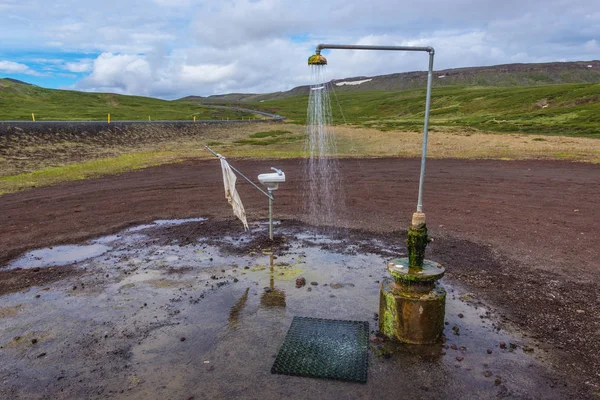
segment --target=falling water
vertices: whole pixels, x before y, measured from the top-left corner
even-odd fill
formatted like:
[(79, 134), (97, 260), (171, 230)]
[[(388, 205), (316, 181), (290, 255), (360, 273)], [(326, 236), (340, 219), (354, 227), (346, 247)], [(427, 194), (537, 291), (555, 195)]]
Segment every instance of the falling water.
[(332, 124), (332, 113), (327, 84), (323, 83), (325, 79), (325, 66), (319, 65), (310, 66), (314, 83), (310, 88), (307, 118), (307, 138), (305, 144), (305, 151), (307, 155), (306, 172), (308, 179), (305, 195), (305, 211), (311, 223), (321, 225), (335, 225), (339, 217), (339, 212), (344, 206), (337, 154), (336, 144)]

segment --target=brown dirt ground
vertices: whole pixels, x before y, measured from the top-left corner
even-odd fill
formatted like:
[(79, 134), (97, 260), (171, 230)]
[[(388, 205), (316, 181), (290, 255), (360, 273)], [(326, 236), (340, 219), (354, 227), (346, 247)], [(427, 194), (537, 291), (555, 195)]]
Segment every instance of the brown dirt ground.
[[(434, 239), (428, 250), (428, 256), (447, 265), (447, 278), (457, 281), (500, 310), (506, 322), (519, 327), (543, 343), (551, 353), (558, 355), (556, 367), (569, 381), (583, 384), (584, 391), (600, 393), (600, 297), (600, 249), (597, 239), (600, 210), (596, 205), (600, 194), (600, 165), (552, 161), (511, 161), (434, 159), (429, 161), (424, 197), (429, 230)], [(231, 210), (224, 198), (219, 165), (214, 159), (162, 166), (93, 180), (73, 182), (0, 196), (0, 266), (29, 249), (73, 242), (117, 231), (125, 227), (158, 219), (207, 216), (217, 220), (231, 220)], [(350, 159), (341, 161), (346, 206), (339, 214), (338, 225), (383, 238), (402, 241), (416, 202), (419, 159)], [(276, 193), (275, 211), (277, 218), (302, 220), (302, 193), (305, 180), (301, 160), (234, 160), (232, 164), (252, 177), (272, 166), (283, 168), (289, 181)], [(239, 183), (238, 188), (250, 219), (265, 218), (267, 200), (247, 183)], [(0, 271), (0, 294), (28, 287), (18, 278), (24, 271)], [(63, 277), (47, 274), (31, 280), (30, 285), (46, 284)], [(56, 274), (73, 273), (56, 268)]]

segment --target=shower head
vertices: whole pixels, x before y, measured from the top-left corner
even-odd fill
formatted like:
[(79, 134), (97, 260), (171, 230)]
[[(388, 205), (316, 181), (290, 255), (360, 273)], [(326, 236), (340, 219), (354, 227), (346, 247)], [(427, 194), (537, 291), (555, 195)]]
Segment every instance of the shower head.
[(308, 65), (327, 65), (327, 59), (319, 53), (318, 53), (314, 55), (308, 58)]

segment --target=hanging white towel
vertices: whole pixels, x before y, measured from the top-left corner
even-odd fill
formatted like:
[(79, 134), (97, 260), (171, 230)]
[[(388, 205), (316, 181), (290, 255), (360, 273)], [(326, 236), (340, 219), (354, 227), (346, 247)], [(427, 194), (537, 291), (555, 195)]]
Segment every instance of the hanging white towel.
[(235, 174), (228, 163), (224, 158), (220, 158), (223, 176), (225, 195), (230, 205), (232, 205), (234, 214), (241, 220), (244, 226), (245, 230), (248, 230), (248, 225), (244, 208), (241, 200), (237, 191), (236, 190), (235, 185), (237, 178)]

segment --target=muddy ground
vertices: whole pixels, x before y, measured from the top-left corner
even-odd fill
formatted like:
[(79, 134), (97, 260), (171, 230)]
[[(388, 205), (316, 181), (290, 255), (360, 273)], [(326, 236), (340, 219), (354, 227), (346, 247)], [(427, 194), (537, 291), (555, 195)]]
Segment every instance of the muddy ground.
[[(600, 166), (565, 162), (429, 160), (424, 199), (430, 234), (435, 238), (428, 250), (428, 257), (447, 265), (447, 281), (462, 285), (496, 309), (502, 324), (513, 327), (539, 343), (541, 351), (550, 355), (549, 365), (561, 385), (567, 384), (573, 398), (591, 397), (600, 391), (600, 302), (597, 229), (600, 211), (595, 205), (600, 197)], [(221, 174), (217, 161), (200, 161), (157, 167), (112, 177), (69, 183), (0, 197), (0, 263), (5, 266), (13, 259), (30, 249), (80, 241), (157, 219), (207, 217), (212, 221), (226, 220), (230, 230), (237, 225), (223, 196)], [(419, 159), (361, 159), (341, 161), (345, 202), (339, 213), (338, 226), (352, 228), (347, 235), (372, 236), (401, 245), (415, 205)], [(305, 181), (301, 160), (273, 161), (233, 161), (234, 166), (253, 176), (275, 166), (285, 170), (289, 182), (276, 192), (275, 214), (285, 220), (303, 220), (302, 193)], [(5, 295), (24, 290), (30, 285), (49, 285), (77, 274), (77, 270), (62, 267), (49, 272), (44, 270), (0, 270), (0, 294)], [(240, 183), (238, 187), (251, 221), (266, 217), (266, 199), (247, 184)], [(193, 232), (180, 234), (179, 241), (194, 240)]]

